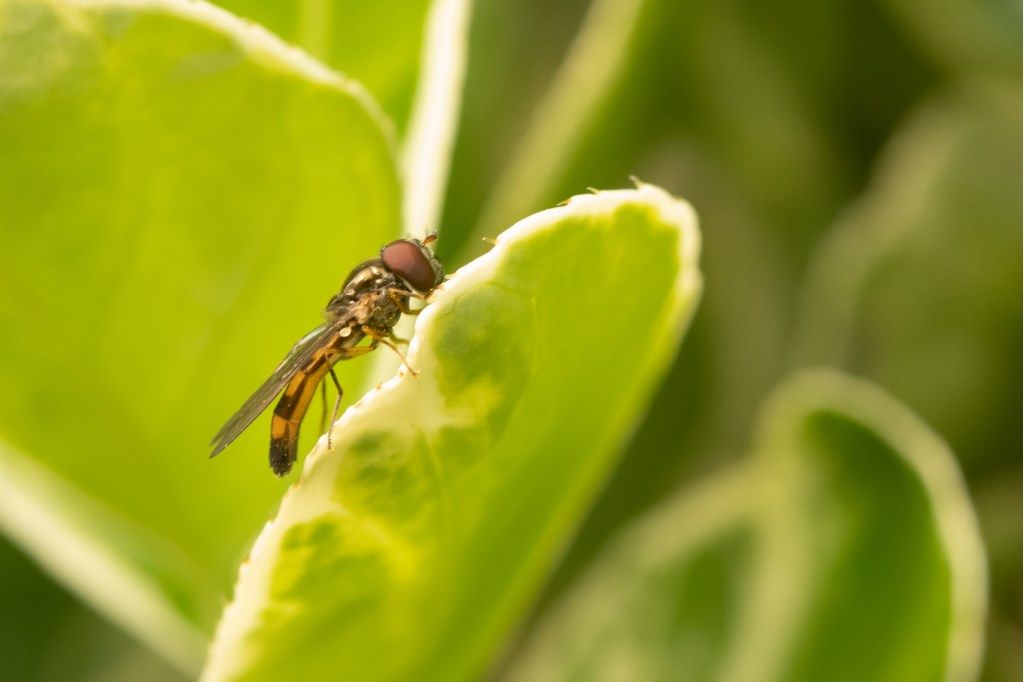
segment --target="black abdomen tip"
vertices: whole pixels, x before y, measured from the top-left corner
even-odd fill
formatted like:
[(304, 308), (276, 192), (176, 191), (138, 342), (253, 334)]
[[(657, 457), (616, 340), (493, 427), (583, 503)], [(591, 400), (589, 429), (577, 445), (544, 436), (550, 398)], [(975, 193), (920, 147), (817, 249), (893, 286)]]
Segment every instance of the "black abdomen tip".
[(279, 477), (285, 476), (289, 473), (296, 458), (296, 442), (283, 439), (272, 439), (270, 445), (269, 460), (270, 466), (275, 475)]

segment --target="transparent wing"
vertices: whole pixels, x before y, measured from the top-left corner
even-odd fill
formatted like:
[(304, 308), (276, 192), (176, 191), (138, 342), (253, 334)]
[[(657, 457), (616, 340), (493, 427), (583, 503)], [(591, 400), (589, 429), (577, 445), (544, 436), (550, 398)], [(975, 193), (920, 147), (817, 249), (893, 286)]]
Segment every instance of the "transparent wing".
[(267, 380), (250, 396), (239, 410), (224, 424), (211, 441), (214, 448), (210, 457), (214, 457), (235, 439), (258, 417), (299, 371), (309, 363), (318, 348), (329, 342), (334, 335), (347, 323), (347, 319), (335, 319), (316, 328), (297, 342)]

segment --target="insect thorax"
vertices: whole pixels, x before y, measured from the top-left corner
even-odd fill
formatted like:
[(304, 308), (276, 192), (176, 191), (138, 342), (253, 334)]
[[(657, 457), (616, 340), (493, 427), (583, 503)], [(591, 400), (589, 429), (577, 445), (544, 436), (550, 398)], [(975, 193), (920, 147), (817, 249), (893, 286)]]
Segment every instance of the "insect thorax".
[(343, 284), (340, 296), (351, 300), (355, 300), (375, 290), (392, 286), (396, 279), (394, 275), (385, 268), (379, 259), (373, 259), (362, 263), (353, 270)]
[[(354, 269), (344, 284), (341, 292), (330, 300), (325, 311), (329, 317), (342, 317), (351, 316), (361, 325), (365, 325), (385, 334), (389, 333), (401, 316), (401, 310), (396, 302), (389, 294), (389, 290), (407, 290), (407, 284), (383, 267), (382, 263), (377, 259), (365, 262)], [(402, 302), (407, 304), (408, 296)]]

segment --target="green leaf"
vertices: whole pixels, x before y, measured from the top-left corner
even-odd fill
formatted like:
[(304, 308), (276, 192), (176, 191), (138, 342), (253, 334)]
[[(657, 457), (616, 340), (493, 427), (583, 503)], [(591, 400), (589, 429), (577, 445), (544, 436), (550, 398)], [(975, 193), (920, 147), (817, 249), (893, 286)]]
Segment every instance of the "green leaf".
[[(583, 23), (551, 85), (530, 116), (530, 124), (523, 138), (511, 151), (510, 158), (497, 179), (480, 217), (478, 231), (480, 235), (489, 234), (513, 217), (532, 210), (550, 192), (579, 143), (580, 136), (596, 110), (605, 104), (617, 79), (626, 77), (624, 62), (634, 44), (637, 26), (646, 0), (597, 0), (590, 5)], [(479, 245), (469, 242), (469, 250), (475, 250)]]
[(403, 0), (399, 2), (367, 2), (363, 0), (302, 0), (295, 2), (267, 2), (263, 0), (226, 0), (218, 4), (267, 27), (286, 40), (295, 43), (320, 60), (365, 85), (394, 124), (402, 144), (402, 168), (406, 191), (403, 200), (406, 233), (421, 235), (438, 229), (439, 212), (447, 183), (449, 164), (460, 106), (465, 65), (471, 0)]
[(425, 27), (432, 0), (405, 0), (383, 3), (354, 0), (299, 0), (292, 2), (278, 2), (263, 0), (221, 0), (218, 5), (240, 16), (256, 21), (281, 38), (300, 47), (321, 62), (359, 81), (371, 92), (402, 135), (409, 121), (416, 92), (425, 38)]
[(424, 49), (417, 95), (403, 151), (402, 168), (406, 181), (403, 208), (406, 232), (420, 236), (437, 230), (447, 186), (461, 103), (467, 56), (471, 0), (434, 0), (427, 24), (428, 35)]
[(1005, 434), (1019, 430), (1020, 410), (1005, 409), (1008, 396), (1020, 397), (1013, 367), (1020, 367), (1019, 331), (1021, 318), (1018, 284), (1021, 278), (1018, 186), (1022, 176), (1012, 143), (1020, 142), (1020, 89), (1016, 84), (996, 81), (937, 97), (922, 106), (893, 139), (876, 170), (869, 191), (845, 215), (823, 242), (806, 282), (802, 327), (797, 348), (798, 361), (809, 364), (834, 363), (868, 376), (901, 397), (931, 423), (936, 424), (970, 469), (984, 461), (1015, 460), (1016, 444), (1006, 441)]
[(938, 6), (918, 0), (886, 0), (880, 5), (899, 22), (899, 29), (907, 34), (910, 39), (937, 64), (959, 76), (976, 77), (981, 74), (1010, 76), (1019, 81), (1021, 46), (1020, 35), (1021, 9), (1018, 4), (1000, 2), (978, 3), (967, 0), (956, 0)]
[(870, 378), (902, 399), (941, 433), (954, 449), (971, 484), (990, 556), (993, 594), (988, 658), (992, 676), (1019, 667), (1020, 655), (1000, 642), (1017, 639), (1021, 564), (1020, 453), (1017, 437), (1021, 428), (1020, 353), (1021, 303), (1020, 165), (1016, 150), (1020, 145), (1020, 83), (995, 79), (942, 92), (922, 105), (897, 132), (875, 170), (867, 192), (828, 233), (815, 258), (806, 283), (796, 359), (804, 364), (832, 363)]
[[(457, 272), (418, 320), (409, 358), (421, 376), (402, 374), (366, 396), (338, 422), (331, 452), (323, 440), (242, 568), (233, 603), (224, 611), (205, 674), (208, 679), (275, 679), (290, 678), (403, 679), (429, 673), (437, 679), (458, 679), (479, 674), (526, 609), (613, 462), (676, 347), (695, 306), (700, 288), (697, 223), (690, 207), (652, 186), (572, 198), (568, 205), (534, 215), (505, 232), (491, 252)], [(330, 656), (310, 655), (310, 642)]]
[[(266, 472), (266, 423), (259, 422), (218, 460), (207, 461), (209, 437), (272, 369), (296, 339), (318, 322), (318, 312), (352, 266), (400, 232), (400, 195), (394, 156), (381, 115), (364, 91), (258, 29), (206, 4), (168, 0), (94, 2), (0, 0), (0, 238), (0, 382), (14, 399), (0, 402), (0, 441), (6, 444), (0, 466), (21, 478), (37, 464), (59, 483), (24, 491), (48, 510), (67, 487), (93, 503), (69, 531), (110, 550), (110, 527), (128, 524), (149, 549), (129, 555), (124, 541), (115, 552), (143, 591), (158, 594), (186, 628), (210, 630), (240, 557), (281, 494), (282, 485)], [(126, 586), (94, 570), (84, 596), (116, 618)], [(194, 665), (201, 652), (162, 640), (157, 628), (148, 640), (185, 665)], [(10, 528), (25, 512), (7, 497), (0, 501), (0, 521)], [(350, 363), (345, 384), (353, 388), (367, 363)]]
[(516, 680), (682, 679), (711, 680), (719, 676), (730, 655), (737, 617), (747, 596), (744, 581), (755, 553), (754, 505), (757, 498), (749, 466), (706, 481), (645, 516), (612, 542), (573, 586), (529, 632), (527, 640), (512, 655), (512, 661), (502, 678)]
[(980, 662), (986, 594), (984, 554), (975, 519), (952, 453), (921, 421), (875, 387), (836, 373), (822, 371), (803, 374), (779, 389), (764, 413), (754, 459), (681, 495), (625, 532), (534, 631), (507, 677), (511, 679), (787, 679), (897, 679), (901, 680), (972, 679)]
[[(770, 238), (780, 232), (783, 249), (803, 251), (807, 235), (835, 212), (838, 203), (859, 186), (850, 180), (876, 140), (857, 136), (885, 134), (889, 121), (878, 127), (875, 119), (894, 115), (920, 88), (906, 84), (920, 69), (904, 50), (894, 50), (892, 36), (875, 9), (862, 3), (824, 3), (811, 13), (803, 2), (776, 3), (775, 11), (741, 12), (731, 5), (710, 1), (681, 3), (670, 0), (596, 0), (588, 4), (572, 42), (549, 23), (576, 23), (573, 9), (556, 12), (545, 5), (527, 9), (512, 0), (494, 0), (481, 7), (473, 31), (490, 30), (490, 36), (474, 36), (474, 56), (467, 86), (467, 123), (460, 138), (448, 210), (454, 229), (491, 235), (506, 219), (563, 197), (567, 189), (637, 173), (670, 187), (702, 192), (724, 212), (723, 223), (753, 222), (734, 231), (755, 230)], [(529, 21), (544, 38), (521, 50), (521, 41), (506, 39), (512, 21)], [(882, 68), (895, 60), (907, 65), (890, 79), (880, 79), (879, 69), (865, 68), (866, 59)], [(506, 103), (509, 89), (536, 98), (536, 104)], [(872, 43), (871, 55), (853, 47), (862, 41)], [(473, 253), (480, 244), (467, 238), (464, 249)], [(856, 96), (867, 84), (871, 104)], [(540, 60), (546, 68), (523, 68)], [(819, 191), (805, 191), (811, 181)]]

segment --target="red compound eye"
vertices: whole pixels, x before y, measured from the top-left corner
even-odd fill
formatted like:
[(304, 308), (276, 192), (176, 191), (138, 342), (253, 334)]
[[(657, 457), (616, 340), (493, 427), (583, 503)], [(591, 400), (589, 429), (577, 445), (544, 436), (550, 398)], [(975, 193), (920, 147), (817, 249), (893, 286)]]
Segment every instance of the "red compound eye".
[(381, 250), (380, 257), (386, 268), (404, 280), (419, 292), (425, 293), (431, 290), (439, 281), (443, 275), (439, 270), (439, 265), (435, 268), (435, 260), (424, 247), (414, 240), (397, 240), (387, 245)]

